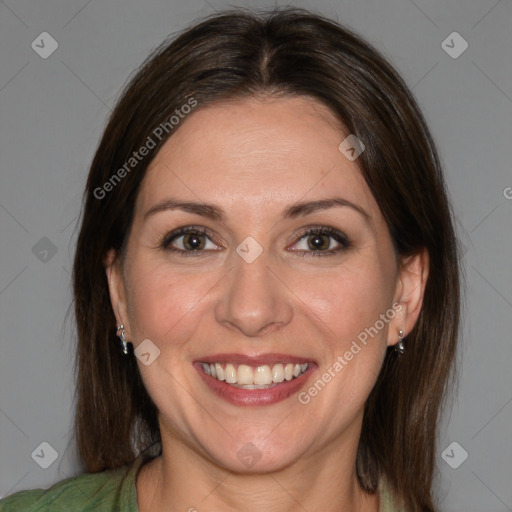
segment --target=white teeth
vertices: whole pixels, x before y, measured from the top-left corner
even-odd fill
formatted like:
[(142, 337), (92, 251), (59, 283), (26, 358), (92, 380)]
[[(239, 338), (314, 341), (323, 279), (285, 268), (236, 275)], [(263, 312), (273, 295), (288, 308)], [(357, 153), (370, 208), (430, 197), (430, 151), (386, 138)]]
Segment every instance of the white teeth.
[(272, 382), (272, 373), (270, 368), (267, 364), (262, 366), (258, 366), (254, 374), (254, 381), (253, 381), (255, 385), (270, 385)]
[(253, 370), (250, 366), (241, 364), (238, 368), (238, 374), (237, 383), (240, 384), (245, 384), (250, 385), (254, 384), (254, 374)]
[(216, 363), (215, 366), (216, 372), (216, 376), (218, 380), (223, 381), (225, 380), (225, 373), (220, 363)]
[(272, 369), (272, 381), (276, 383), (279, 383), (284, 381), (284, 377), (285, 373), (284, 368), (282, 364), (275, 364)]
[(232, 364), (227, 364), (225, 370), (225, 381), (228, 383), (237, 383), (237, 372), (235, 368)]
[(297, 364), (290, 363), (286, 364), (279, 363), (275, 364), (271, 367), (268, 365), (261, 365), (254, 367), (243, 364), (238, 365), (238, 369), (234, 364), (228, 363), (201, 363), (205, 373), (220, 381), (224, 381), (229, 384), (247, 389), (263, 389), (298, 377), (306, 371), (309, 363)]

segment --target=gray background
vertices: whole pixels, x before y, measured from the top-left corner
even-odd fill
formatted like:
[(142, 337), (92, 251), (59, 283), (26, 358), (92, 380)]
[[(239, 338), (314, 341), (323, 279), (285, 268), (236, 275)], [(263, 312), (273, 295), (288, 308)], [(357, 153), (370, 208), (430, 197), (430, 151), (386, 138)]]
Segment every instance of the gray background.
[[(70, 435), (73, 407), (73, 338), (72, 315), (65, 319), (70, 300), (70, 271), (81, 197), (89, 164), (108, 115), (124, 81), (158, 43), (196, 18), (230, 6), (227, 2), (212, 0), (103, 0), (5, 0), (0, 2), (0, 337), (0, 497), (25, 488), (45, 487), (79, 470)], [(512, 114), (512, 4), (510, 0), (451, 1), (433, 0), (339, 1), (296, 2), (350, 25), (382, 50), (400, 71), (419, 100), (440, 149), (455, 210), (467, 281), (458, 395), (446, 409), (438, 453), (438, 495), (442, 511), (512, 511), (512, 392), (510, 331), (512, 326), (512, 241), (511, 232), (512, 190), (511, 154)], [(456, 59), (443, 50), (442, 42), (455, 30), (467, 41), (469, 48)], [(40, 34), (46, 31), (59, 43), (57, 50), (45, 60), (31, 47), (32, 40), (42, 46)], [(59, 457), (46, 470), (38, 465), (50, 461), (52, 451), (41, 442), (49, 442)], [(458, 40), (447, 38), (452, 52), (463, 48)], [(272, 2), (258, 2), (257, 7), (273, 6)]]

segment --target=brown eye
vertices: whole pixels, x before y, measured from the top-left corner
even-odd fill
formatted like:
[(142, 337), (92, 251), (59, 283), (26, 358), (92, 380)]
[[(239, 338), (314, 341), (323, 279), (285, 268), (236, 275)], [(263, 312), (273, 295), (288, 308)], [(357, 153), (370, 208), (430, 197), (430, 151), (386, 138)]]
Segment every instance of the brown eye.
[(167, 251), (179, 253), (182, 255), (201, 255), (213, 250), (219, 250), (218, 246), (213, 242), (206, 228), (194, 227), (184, 227), (174, 231), (165, 237), (161, 244), (161, 248)]
[(200, 250), (204, 248), (205, 244), (205, 237), (202, 235), (194, 234), (190, 233), (183, 236), (183, 246), (188, 250)]
[(313, 227), (302, 234), (291, 250), (295, 252), (301, 253), (305, 256), (330, 256), (341, 252), (351, 247), (351, 243), (346, 235), (336, 229), (328, 227)]
[(308, 246), (311, 250), (325, 250), (329, 249), (330, 243), (330, 237), (325, 235), (314, 234), (309, 236), (307, 240)]

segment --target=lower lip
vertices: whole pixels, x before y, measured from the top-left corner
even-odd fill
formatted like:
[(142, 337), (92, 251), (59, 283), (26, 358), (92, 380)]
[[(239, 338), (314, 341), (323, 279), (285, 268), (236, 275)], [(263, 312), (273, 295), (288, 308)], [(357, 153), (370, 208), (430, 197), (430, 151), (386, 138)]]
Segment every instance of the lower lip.
[(289, 381), (285, 381), (267, 389), (256, 389), (252, 390), (235, 387), (208, 375), (202, 370), (202, 363), (198, 362), (194, 366), (204, 381), (213, 392), (228, 402), (240, 406), (257, 406), (274, 404), (283, 400), (298, 392), (306, 383), (316, 366), (313, 364), (309, 364), (307, 370), (298, 377)]

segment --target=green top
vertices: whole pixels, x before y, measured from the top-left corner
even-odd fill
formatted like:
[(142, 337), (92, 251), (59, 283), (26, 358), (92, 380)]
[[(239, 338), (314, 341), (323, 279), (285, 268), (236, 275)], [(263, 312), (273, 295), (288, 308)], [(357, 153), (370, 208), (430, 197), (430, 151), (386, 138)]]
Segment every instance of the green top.
[[(139, 455), (132, 465), (117, 469), (94, 474), (87, 474), (66, 479), (45, 490), (41, 489), (21, 491), (0, 500), (0, 512), (125, 512), (139, 512), (136, 489), (136, 478), (139, 468), (152, 457), (144, 453)], [(379, 490), (380, 502), (379, 512), (395, 512), (404, 511), (394, 501), (389, 491), (382, 483)]]

